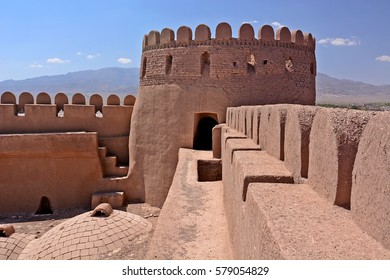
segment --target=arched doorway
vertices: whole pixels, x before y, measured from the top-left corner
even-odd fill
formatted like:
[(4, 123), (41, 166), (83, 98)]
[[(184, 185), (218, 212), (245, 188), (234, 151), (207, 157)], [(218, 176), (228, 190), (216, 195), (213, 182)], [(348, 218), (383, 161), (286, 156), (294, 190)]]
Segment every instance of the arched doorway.
[(196, 150), (212, 150), (212, 130), (214, 126), (218, 124), (218, 118), (216, 113), (195, 113), (195, 119), (193, 148)]
[(40, 203), (38, 209), (35, 214), (37, 215), (48, 214), (53, 214), (53, 209), (52, 211), (50, 200), (45, 196), (43, 196), (40, 201)]

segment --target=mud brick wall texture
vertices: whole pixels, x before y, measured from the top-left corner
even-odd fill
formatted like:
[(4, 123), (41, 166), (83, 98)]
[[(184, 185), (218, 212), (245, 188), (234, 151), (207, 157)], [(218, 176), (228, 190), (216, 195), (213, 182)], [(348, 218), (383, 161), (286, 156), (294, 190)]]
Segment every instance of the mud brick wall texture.
[[(301, 185), (308, 191), (302, 191), (302, 195), (310, 196), (308, 190), (313, 194), (313, 198), (325, 204), (336, 208), (354, 228), (359, 228), (356, 232), (361, 231), (380, 244), (388, 254), (390, 247), (389, 227), (390, 223), (390, 214), (388, 210), (390, 203), (390, 191), (389, 187), (390, 175), (389, 163), (390, 116), (389, 112), (370, 112), (354, 110), (321, 108), (312, 106), (290, 105), (281, 104), (260, 106), (228, 108), (227, 112), (228, 116), (227, 125), (222, 132), (228, 144), (234, 140), (226, 139), (232, 133), (236, 135), (234, 141), (236, 146), (246, 147), (248, 139), (252, 139), (254, 147), (252, 153), (257, 149), (261, 149), (271, 156), (278, 159), (285, 159), (280, 161), (291, 173), (296, 183), (282, 189), (288, 192), (295, 192), (296, 185)], [(227, 209), (231, 206), (233, 198), (229, 195), (225, 195), (228, 202)], [(222, 142), (222, 158), (227, 157), (224, 145)], [(224, 174), (225, 181), (227, 187), (232, 184)], [(232, 175), (236, 172), (233, 167), (228, 173)], [(230, 161), (226, 160), (222, 163), (230, 165)], [(251, 117), (253, 122), (244, 121)], [(289, 207), (296, 205), (293, 201)], [(234, 224), (232, 228), (240, 227)]]
[(152, 31), (144, 36), (140, 75), (140, 85), (137, 99), (132, 118), (132, 134), (130, 138), (131, 170), (130, 177), (140, 191), (140, 198), (153, 205), (161, 207), (168, 193), (178, 160), (177, 156), (179, 148), (193, 148), (196, 114), (201, 113), (215, 114), (218, 123), (226, 123), (226, 109), (231, 106), (285, 103), (315, 105), (315, 81), (316, 73), (315, 40), (310, 33), (304, 33), (299, 30), (291, 31), (285, 26), (275, 31), (271, 26), (266, 25), (260, 28), (256, 35), (252, 25), (244, 24), (238, 29), (238, 37), (234, 39), (231, 26), (226, 23), (220, 23), (213, 34), (207, 25), (199, 25), (194, 31), (184, 25), (175, 32), (167, 27), (161, 31)]

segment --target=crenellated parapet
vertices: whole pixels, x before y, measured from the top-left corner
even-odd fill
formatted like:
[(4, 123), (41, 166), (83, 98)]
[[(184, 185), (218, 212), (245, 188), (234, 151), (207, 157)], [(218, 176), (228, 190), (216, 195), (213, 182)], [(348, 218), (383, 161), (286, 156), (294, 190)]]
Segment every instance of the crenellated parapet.
[(28, 92), (24, 92), (19, 95), (18, 102), (15, 95), (11, 92), (5, 92), (0, 95), (0, 104), (11, 104), (18, 105), (18, 110), (23, 111), (25, 104), (48, 105), (57, 105), (57, 109), (63, 109), (65, 104), (80, 105), (92, 105), (96, 107), (96, 111), (101, 111), (103, 104), (109, 105), (113, 105), (134, 106), (136, 99), (133, 95), (127, 95), (122, 101), (118, 95), (113, 94), (109, 95), (105, 101), (102, 96), (98, 94), (94, 94), (89, 97), (89, 100), (87, 104), (87, 98), (83, 94), (79, 93), (74, 94), (70, 99), (65, 93), (57, 93), (53, 100), (48, 93), (44, 92), (39, 93), (35, 98), (32, 94)]
[(176, 32), (166, 27), (161, 31), (151, 31), (144, 37), (140, 71), (139, 104), (135, 107), (130, 144), (132, 157), (138, 164), (133, 170), (134, 177), (145, 179), (138, 183), (145, 192), (145, 201), (155, 206), (162, 206), (169, 189), (177, 164), (177, 157), (171, 157), (171, 153), (177, 155), (179, 148), (196, 148), (198, 120), (208, 116), (219, 124), (226, 121), (226, 108), (233, 106), (273, 104), (294, 104), (315, 105), (315, 84), (316, 72), (315, 39), (310, 33), (304, 33), (300, 30), (290, 31), (286, 26), (275, 30), (269, 25), (262, 26), (255, 35), (255, 29), (249, 24), (243, 24), (238, 31), (238, 38), (234, 38), (231, 26), (226, 22), (218, 24), (214, 33), (207, 25), (202, 24), (193, 29), (182, 25)]
[(183, 86), (211, 87), (223, 87), (232, 106), (248, 104), (248, 99), (253, 104), (286, 103), (315, 104), (315, 80), (316, 72), (315, 39), (310, 33), (304, 33), (300, 30), (291, 31), (286, 27), (281, 27), (275, 31), (271, 25), (264, 25), (258, 31), (256, 37), (254, 28), (249, 24), (243, 24), (238, 30), (238, 38), (233, 38), (231, 25), (224, 22), (219, 24), (216, 28), (214, 38), (209, 26), (202, 24), (196, 27), (195, 32), (187, 26), (181, 26), (175, 33), (172, 29), (164, 28), (161, 32), (153, 30), (144, 36), (140, 76), (140, 87), (145, 86), (175, 84)]
[(311, 33), (304, 33), (300, 30), (291, 31), (285, 26), (278, 28), (275, 32), (272, 26), (268, 25), (264, 25), (259, 29), (256, 38), (254, 28), (249, 23), (244, 23), (240, 28), (238, 32), (238, 38), (232, 37), (232, 28), (228, 23), (224, 22), (217, 25), (215, 32), (215, 37), (213, 38), (210, 28), (206, 25), (202, 24), (197, 26), (194, 33), (188, 26), (181, 26), (177, 31), (175, 37), (175, 33), (172, 29), (164, 28), (161, 32), (154, 30), (149, 32), (149, 34), (144, 36), (143, 45), (143, 51), (165, 48), (185, 47), (205, 45), (240, 45), (263, 46), (274, 46), (301, 49), (311, 51), (315, 51), (315, 40)]
[(0, 114), (1, 120), (0, 127), (0, 134), (29, 133), (40, 133), (82, 131), (98, 132), (99, 137), (128, 137), (129, 135), (131, 117), (136, 98), (130, 94), (122, 100), (118, 96), (113, 94), (104, 99), (99, 94), (94, 94), (87, 98), (83, 94), (77, 93), (70, 98), (63, 93), (59, 93), (52, 99), (49, 94), (42, 92), (35, 97), (31, 94), (27, 92), (21, 93), (18, 98), (12, 92), (4, 92), (0, 98)]

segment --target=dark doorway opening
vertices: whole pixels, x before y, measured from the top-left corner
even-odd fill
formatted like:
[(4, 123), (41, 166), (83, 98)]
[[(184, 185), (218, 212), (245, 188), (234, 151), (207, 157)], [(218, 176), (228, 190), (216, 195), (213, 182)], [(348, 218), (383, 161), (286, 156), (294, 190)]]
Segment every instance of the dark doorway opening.
[(218, 124), (217, 117), (218, 116), (214, 113), (199, 113), (195, 114), (195, 132), (194, 137), (193, 148), (196, 150), (212, 150), (212, 130), (214, 126)]
[(41, 199), (38, 209), (35, 214), (37, 215), (48, 214), (53, 214), (53, 209), (52, 211), (50, 200), (45, 196), (44, 195)]

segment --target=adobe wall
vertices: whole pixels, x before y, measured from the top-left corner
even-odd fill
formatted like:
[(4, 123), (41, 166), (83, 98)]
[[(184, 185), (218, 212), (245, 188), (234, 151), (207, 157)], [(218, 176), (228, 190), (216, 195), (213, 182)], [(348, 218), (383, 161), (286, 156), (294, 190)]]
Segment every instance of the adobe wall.
[[(387, 259), (390, 255), (388, 229), (390, 225), (388, 206), (390, 202), (388, 187), (389, 163), (386, 151), (390, 128), (389, 126), (390, 116), (387, 112), (376, 113), (352, 110), (328, 109), (311, 106), (289, 105), (266, 105), (262, 106), (227, 108), (227, 126), (222, 128), (221, 149), (223, 169), (224, 201), (235, 258), (267, 259)], [(284, 143), (284, 161), (272, 162), (271, 158), (277, 159), (281, 155), (273, 150)], [(282, 176), (291, 176), (292, 182), (280, 182)], [(283, 121), (285, 126), (283, 143), (280, 127)], [(257, 140), (266, 139), (262, 148)], [(306, 168), (307, 174), (302, 173), (302, 168)], [(279, 118), (283, 113), (286, 119)]]
[(36, 213), (42, 196), (48, 197), (53, 209), (63, 209), (83, 207), (89, 209), (92, 194), (98, 189), (102, 182), (102, 171), (97, 149), (98, 142), (96, 133), (67, 133), (45, 134), (0, 134), (0, 194), (1, 199), (0, 208), (0, 213)]
[(162, 206), (168, 193), (177, 163), (179, 148), (193, 148), (195, 125), (194, 112), (212, 112), (218, 114), (218, 122), (223, 122), (223, 118), (228, 103), (221, 88), (204, 88), (173, 85), (140, 87), (136, 104), (133, 111), (130, 138), (130, 178), (135, 181), (138, 189), (146, 202), (156, 206)]
[(130, 175), (144, 195), (145, 201), (156, 206), (162, 206), (171, 184), (177, 162), (178, 148), (193, 148), (195, 114), (204, 112), (217, 114), (219, 123), (226, 122), (226, 109), (230, 106), (277, 103), (315, 104), (315, 79), (316, 73), (315, 42), (311, 34), (303, 34), (300, 30), (291, 32), (285, 26), (275, 32), (271, 26), (263, 26), (256, 37), (252, 26), (245, 24), (239, 29), (239, 38), (233, 38), (231, 28), (227, 23), (222, 23), (217, 26), (215, 38), (212, 38), (210, 28), (204, 25), (199, 25), (192, 36), (192, 29), (181, 26), (176, 33), (166, 28), (162, 32), (152, 31), (144, 37), (140, 76), (140, 85), (132, 119), (132, 131), (130, 141)]
[(120, 105), (119, 97), (111, 95), (105, 103), (109, 105), (103, 105), (103, 99), (99, 94), (92, 95), (89, 101), (89, 105), (86, 105), (86, 98), (81, 94), (75, 94), (70, 102), (65, 94), (58, 93), (52, 103), (49, 95), (42, 93), (35, 98), (30, 94), (25, 92), (20, 95), (17, 104), (15, 95), (9, 92), (1, 94), (0, 115), (0, 134), (23, 133), (71, 132), (74, 131), (81, 131), (98, 132), (99, 146), (106, 146), (110, 153), (117, 156), (122, 164), (127, 164), (129, 151), (128, 146), (128, 141), (130, 130), (131, 117), (133, 109), (134, 101), (128, 99), (133, 96), (127, 96), (124, 105)]
[(374, 114), (373, 112), (339, 109), (328, 109), (322, 108), (316, 114), (313, 121), (310, 137), (309, 156), (308, 183), (320, 194), (332, 203), (349, 209), (351, 204), (352, 172), (360, 139), (366, 125), (369, 120)]
[[(0, 171), (0, 196), (6, 199), (1, 203), (0, 212), (5, 213), (19, 213), (23, 212), (34, 213), (37, 209), (41, 197), (46, 196), (51, 200), (53, 209), (63, 209), (79, 207), (90, 208), (91, 197), (94, 192), (114, 191), (124, 191), (127, 200), (140, 200), (139, 192), (131, 181), (126, 175), (129, 158), (129, 140), (131, 118), (135, 97), (127, 96), (122, 103), (118, 97), (112, 94), (104, 103), (101, 96), (96, 94), (91, 96), (88, 103), (83, 95), (77, 93), (69, 100), (65, 94), (60, 93), (55, 96), (53, 104), (48, 94), (42, 93), (35, 97), (28, 93), (21, 93), (18, 98), (10, 92), (4, 92), (0, 98)], [(97, 147), (107, 147), (106, 158), (102, 158), (101, 152)], [(106, 175), (108, 167), (120, 175)], [(123, 168), (114, 166), (121, 164)]]
[(296, 181), (301, 181), (301, 178), (308, 178), (309, 158), (309, 154), (310, 134), (314, 117), (319, 107), (305, 106), (295, 105), (289, 107), (287, 112), (285, 128), (285, 140), (284, 144), (285, 148), (284, 159), (286, 166), (292, 173)]
[(390, 130), (389, 128), (390, 112), (384, 112), (378, 114), (370, 119), (362, 135), (357, 153), (352, 177), (351, 212), (356, 223), (380, 242), (388, 249), (390, 249), (390, 206)]
[[(292, 32), (286, 27), (278, 29), (275, 37), (273, 27), (265, 25), (258, 32), (257, 39), (252, 26), (245, 24), (241, 26), (238, 38), (233, 38), (231, 26), (226, 23), (220, 23), (216, 29), (216, 36), (212, 39), (209, 27), (202, 25), (197, 26), (193, 39), (191, 28), (183, 26), (178, 29), (176, 39), (173, 30), (165, 29), (161, 33), (152, 30), (145, 38), (142, 58), (140, 87), (170, 84), (193, 85), (198, 81), (202, 83), (199, 87), (212, 87), (223, 86), (230, 106), (257, 104), (287, 103), (314, 104), (315, 100), (315, 45), (314, 40), (310, 33), (304, 35), (300, 30)], [(291, 65), (287, 66), (289, 60), (291, 61)]]

